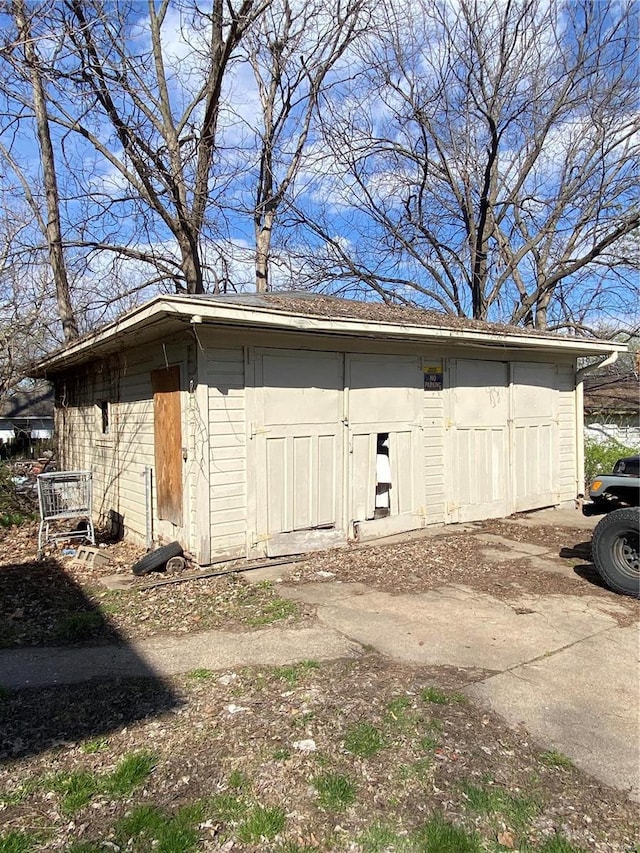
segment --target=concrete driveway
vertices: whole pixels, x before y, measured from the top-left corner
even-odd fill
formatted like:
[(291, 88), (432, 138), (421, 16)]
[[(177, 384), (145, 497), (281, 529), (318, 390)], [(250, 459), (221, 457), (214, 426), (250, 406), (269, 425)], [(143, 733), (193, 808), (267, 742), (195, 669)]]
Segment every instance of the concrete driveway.
[[(466, 690), (474, 699), (496, 711), (514, 726), (521, 724), (545, 747), (567, 755), (576, 765), (607, 784), (627, 792), (640, 803), (640, 635), (637, 622), (630, 624), (628, 602), (617, 598), (542, 594), (503, 600), (455, 584), (417, 595), (392, 595), (355, 583), (323, 583), (281, 587), (281, 595), (316, 605), (319, 618), (327, 627), (393, 658), (414, 664), (447, 665), (484, 670), (486, 675)], [(502, 561), (527, 556), (540, 571), (572, 573), (571, 569), (550, 558), (544, 545), (536, 546), (480, 534), (483, 549)], [(563, 516), (554, 510), (549, 514), (536, 513), (535, 523), (561, 523)], [(580, 519), (580, 526), (591, 528), (598, 519)], [(572, 511), (565, 518), (575, 527), (576, 513)]]

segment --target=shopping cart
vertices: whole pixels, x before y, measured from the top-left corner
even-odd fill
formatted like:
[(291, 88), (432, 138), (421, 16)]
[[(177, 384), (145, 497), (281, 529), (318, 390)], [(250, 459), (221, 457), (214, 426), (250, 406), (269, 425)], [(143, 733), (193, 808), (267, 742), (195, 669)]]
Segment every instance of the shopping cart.
[[(47, 543), (79, 538), (86, 539), (95, 547), (95, 535), (92, 517), (92, 473), (85, 471), (73, 471), (69, 472), (54, 472), (42, 474), (37, 477), (38, 500), (41, 518), (38, 539), (38, 560), (42, 555), (44, 547)], [(75, 521), (74, 529), (62, 529), (70, 527), (63, 522), (71, 520)]]

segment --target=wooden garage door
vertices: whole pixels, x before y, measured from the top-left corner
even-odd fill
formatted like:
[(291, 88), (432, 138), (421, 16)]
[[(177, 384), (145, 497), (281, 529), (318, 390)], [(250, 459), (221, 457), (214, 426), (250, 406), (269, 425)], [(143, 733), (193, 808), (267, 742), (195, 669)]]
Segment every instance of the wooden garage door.
[(267, 555), (275, 556), (337, 545), (345, 541), (343, 518), (343, 357), (333, 353), (306, 353), (272, 350), (256, 351), (255, 423), (252, 430), (256, 444), (256, 475), (258, 539), (264, 542)]
[[(419, 358), (392, 356), (352, 355), (347, 357), (349, 448), (349, 520), (357, 524), (358, 537), (377, 536), (419, 528), (425, 524), (424, 505), (424, 474), (422, 421), (423, 399), (423, 375)], [(378, 442), (384, 436), (391, 473), (388, 516), (376, 518), (376, 459)]]
[(448, 464), (449, 520), (462, 522), (505, 516), (510, 510), (508, 421), (509, 417), (508, 368), (506, 363), (486, 361), (452, 360), (450, 367), (450, 381), (451, 385), (448, 448)]
[(555, 365), (517, 362), (512, 364), (513, 448), (512, 454), (513, 490), (515, 502), (514, 511), (520, 511), (553, 505), (559, 501), (559, 462), (557, 392), (557, 371)]

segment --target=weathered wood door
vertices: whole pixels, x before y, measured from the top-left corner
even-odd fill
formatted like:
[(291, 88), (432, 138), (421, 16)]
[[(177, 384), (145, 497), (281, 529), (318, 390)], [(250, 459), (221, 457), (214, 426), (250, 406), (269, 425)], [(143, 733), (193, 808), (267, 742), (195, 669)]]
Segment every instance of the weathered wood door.
[(450, 364), (450, 408), (448, 422), (448, 464), (447, 469), (449, 501), (449, 521), (459, 522), (506, 516), (509, 512), (510, 500), (509, 475), (509, 397), (507, 364), (502, 362), (462, 360), (452, 360)]
[[(424, 456), (422, 422), (423, 410), (423, 375), (419, 358), (396, 356), (350, 355), (347, 359), (349, 446), (349, 519), (357, 526), (358, 536), (381, 535), (419, 528), (424, 525)], [(378, 440), (384, 436), (387, 444), (391, 477), (388, 517), (375, 518), (376, 480), (376, 453)]]
[(183, 479), (182, 434), (180, 394), (180, 370), (179, 365), (167, 368), (151, 371), (154, 411), (154, 442), (155, 464), (156, 508), (158, 519), (169, 521), (175, 525), (182, 526), (183, 520)]
[(343, 356), (335, 353), (258, 350), (255, 354), (255, 387), (251, 434), (256, 446), (257, 536), (270, 557), (341, 544), (346, 538), (343, 520)]
[(512, 374), (512, 420), (513, 426), (512, 459), (514, 510), (519, 511), (549, 506), (559, 501), (559, 461), (557, 372), (556, 365), (520, 362), (515, 362), (511, 364)]

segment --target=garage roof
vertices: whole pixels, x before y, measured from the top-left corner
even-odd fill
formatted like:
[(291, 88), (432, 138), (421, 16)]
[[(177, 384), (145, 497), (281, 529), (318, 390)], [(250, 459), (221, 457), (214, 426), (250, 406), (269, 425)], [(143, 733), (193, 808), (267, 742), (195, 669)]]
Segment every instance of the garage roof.
[(264, 329), (321, 335), (426, 343), (447, 342), (472, 346), (560, 352), (576, 356), (594, 356), (625, 351), (626, 345), (608, 341), (567, 336), (457, 317), (417, 308), (349, 300), (306, 293), (291, 292), (262, 294), (248, 293), (221, 295), (172, 295), (160, 296), (126, 313), (108, 325), (54, 352), (34, 366), (31, 375), (47, 375), (122, 349), (129, 343), (139, 345), (161, 334), (170, 334), (188, 325), (212, 325), (219, 328)]

